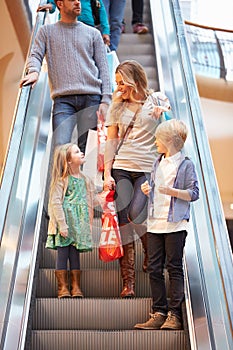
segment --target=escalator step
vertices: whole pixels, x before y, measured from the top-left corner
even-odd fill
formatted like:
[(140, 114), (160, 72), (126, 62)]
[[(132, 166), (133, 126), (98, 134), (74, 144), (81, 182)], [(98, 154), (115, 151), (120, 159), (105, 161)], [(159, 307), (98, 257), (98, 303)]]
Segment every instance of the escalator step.
[[(86, 270), (82, 271), (81, 280), (81, 288), (83, 292), (85, 297), (119, 297), (120, 292), (122, 288), (122, 283), (120, 275), (120, 271), (116, 270), (97, 270)], [(57, 291), (55, 274), (53, 269), (39, 269), (39, 276), (37, 284), (36, 295), (38, 297), (44, 297), (48, 298), (57, 297)], [(149, 276), (142, 271), (136, 271), (136, 285), (135, 292), (137, 297), (150, 297), (151, 295), (149, 281)]]
[(70, 298), (62, 299), (53, 298), (47, 299), (42, 298), (36, 300), (35, 311), (33, 315), (33, 329), (36, 330), (78, 330), (128, 330), (132, 330), (135, 324), (147, 321), (149, 317), (149, 312), (151, 312), (151, 298), (123, 299), (118, 298), (98, 299), (89, 298), (79, 299), (74, 299)]
[(76, 350), (78, 349), (85, 350), (156, 350), (154, 349), (163, 350), (186, 350), (186, 341), (184, 331), (142, 331), (138, 330), (116, 331), (92, 331), (86, 330), (67, 331), (56, 330), (52, 331), (32, 331), (32, 341), (30, 350), (46, 350), (51, 349), (62, 350), (66, 349), (71, 350)]

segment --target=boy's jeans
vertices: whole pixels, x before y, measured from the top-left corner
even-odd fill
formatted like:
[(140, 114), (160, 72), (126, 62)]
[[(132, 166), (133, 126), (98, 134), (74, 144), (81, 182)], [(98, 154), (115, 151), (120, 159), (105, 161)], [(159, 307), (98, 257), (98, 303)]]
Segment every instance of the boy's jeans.
[[(149, 261), (147, 270), (149, 274), (151, 288), (153, 301), (152, 308), (153, 312), (161, 312), (166, 314), (168, 310), (170, 311), (179, 317), (181, 317), (181, 305), (184, 299), (184, 287), (183, 264), (183, 253), (187, 232), (185, 231), (177, 231), (179, 232), (165, 233), (166, 234), (147, 233), (147, 240)], [(170, 302), (168, 307), (167, 303), (167, 296), (164, 275), (165, 262), (169, 277), (169, 292)]]

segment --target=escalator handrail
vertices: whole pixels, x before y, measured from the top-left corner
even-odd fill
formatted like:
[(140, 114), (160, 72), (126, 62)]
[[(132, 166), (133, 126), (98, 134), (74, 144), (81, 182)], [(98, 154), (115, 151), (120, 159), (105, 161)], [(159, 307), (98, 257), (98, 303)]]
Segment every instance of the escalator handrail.
[[(30, 96), (31, 88), (30, 84), (20, 89), (17, 97), (15, 110), (12, 123), (12, 128), (7, 150), (4, 162), (2, 169), (0, 180), (0, 201), (1, 205), (0, 224), (0, 244), (1, 246), (2, 235), (4, 227), (5, 217), (7, 210), (10, 194), (14, 177), (16, 165), (17, 158), (19, 153), (20, 145), (25, 123), (25, 119), (28, 103)], [(32, 34), (29, 47), (28, 54), (29, 55), (33, 46), (35, 39), (35, 37), (39, 29), (44, 23), (46, 17), (46, 13), (42, 12), (38, 12)], [(26, 73), (26, 66), (23, 72), (23, 77)], [(45, 3), (42, 0), (41, 4)]]
[(0, 246), (1, 243), (4, 226), (10, 195), (11, 190), (16, 168), (16, 164), (19, 152), (21, 140), (24, 128), (25, 122), (26, 111), (28, 102), (30, 95), (30, 86), (27, 86), (20, 91), (17, 103), (16, 110), (13, 120), (14, 124), (8, 148), (7, 153), (6, 159), (2, 171), (1, 183), (0, 196), (1, 209), (0, 220)]
[[(23, 280), (27, 279), (27, 273), (21, 276), (25, 268), (25, 253), (28, 252), (29, 242), (32, 242), (32, 225), (27, 225), (26, 221), (28, 216), (26, 212), (28, 205), (28, 198), (33, 196), (33, 187), (25, 191), (21, 197), (21, 183), (25, 189), (27, 179), (31, 185), (30, 175), (32, 171), (36, 172), (36, 177), (38, 180), (38, 171), (37, 167), (39, 163), (34, 164), (35, 160), (41, 157), (42, 152), (38, 152), (38, 157), (35, 153), (36, 148), (44, 148), (43, 139), (43, 133), (46, 132), (46, 139), (48, 135), (45, 128), (39, 131), (42, 115), (40, 112), (32, 113), (28, 112), (32, 95), (31, 86), (24, 86), (19, 92), (14, 117), (12, 130), (2, 177), (0, 196), (1, 204), (0, 227), (0, 235), (1, 243), (0, 247), (1, 259), (1, 266), (0, 277), (2, 282), (1, 287), (1, 295), (0, 348), (2, 349), (13, 348), (18, 341), (16, 328), (18, 328), (25, 318), (24, 314), (20, 315), (19, 309), (24, 310), (26, 298), (23, 292)], [(32, 35), (29, 52), (33, 44), (36, 33), (45, 20), (45, 13), (38, 13), (36, 23)], [(48, 87), (46, 75), (41, 74), (42, 85), (38, 83), (38, 90), (41, 90), (44, 82)], [(30, 155), (30, 159), (24, 159), (22, 151), (25, 147)], [(50, 100), (48, 91), (42, 92), (41, 96)], [(14, 206), (17, 210), (17, 204), (20, 204), (19, 213), (15, 212), (16, 216), (14, 218)], [(33, 210), (38, 212), (40, 204), (36, 203)], [(27, 164), (26, 168), (28, 172), (26, 173), (22, 165)], [(31, 257), (27, 263), (28, 265), (32, 264)], [(34, 126), (33, 130), (28, 129), (29, 125)], [(46, 113), (47, 121), (50, 114)], [(38, 104), (38, 108), (42, 108), (41, 104)], [(10, 229), (14, 230), (11, 235)], [(8, 262), (9, 257), (13, 258)], [(20, 189), (17, 194), (16, 189)], [(35, 249), (30, 250), (30, 254)], [(28, 148), (27, 145), (33, 146)]]

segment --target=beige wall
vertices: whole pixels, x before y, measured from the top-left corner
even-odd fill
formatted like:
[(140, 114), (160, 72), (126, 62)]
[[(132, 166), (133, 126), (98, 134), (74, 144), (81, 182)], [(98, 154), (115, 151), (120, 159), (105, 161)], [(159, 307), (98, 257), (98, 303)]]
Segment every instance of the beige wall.
[(209, 99), (202, 97), (201, 102), (202, 110), (207, 133), (209, 140), (214, 165), (218, 182), (220, 193), (223, 204), (225, 215), (225, 217), (233, 219), (233, 210), (230, 209), (230, 204), (233, 203), (233, 158), (232, 154), (233, 144), (233, 103)]
[(233, 81), (226, 81), (223, 79), (219, 79), (196, 75), (196, 78), (198, 89), (200, 96), (210, 99), (233, 103)]
[(23, 2), (19, 1), (5, 0), (1, 1), (0, 21), (1, 25), (0, 38), (1, 45), (0, 46), (0, 170), (2, 167), (7, 147), (10, 130), (19, 88), (19, 81), (22, 75), (26, 53), (26, 49), (29, 45), (30, 33), (30, 27), (27, 18)]

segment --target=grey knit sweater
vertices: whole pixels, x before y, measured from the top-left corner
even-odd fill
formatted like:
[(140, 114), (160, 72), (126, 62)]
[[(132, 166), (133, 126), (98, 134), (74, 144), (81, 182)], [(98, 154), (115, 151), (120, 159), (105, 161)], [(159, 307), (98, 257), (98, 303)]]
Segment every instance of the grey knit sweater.
[(27, 69), (29, 73), (34, 72), (40, 72), (43, 59), (45, 55), (47, 62), (51, 93), (53, 99), (58, 96), (80, 94), (95, 94), (102, 95), (101, 102), (110, 103), (111, 97), (111, 88), (106, 51), (100, 32), (95, 28), (88, 26), (81, 22), (70, 24), (59, 21), (54, 24), (45, 25), (41, 27), (37, 34), (33, 48), (27, 62)]

